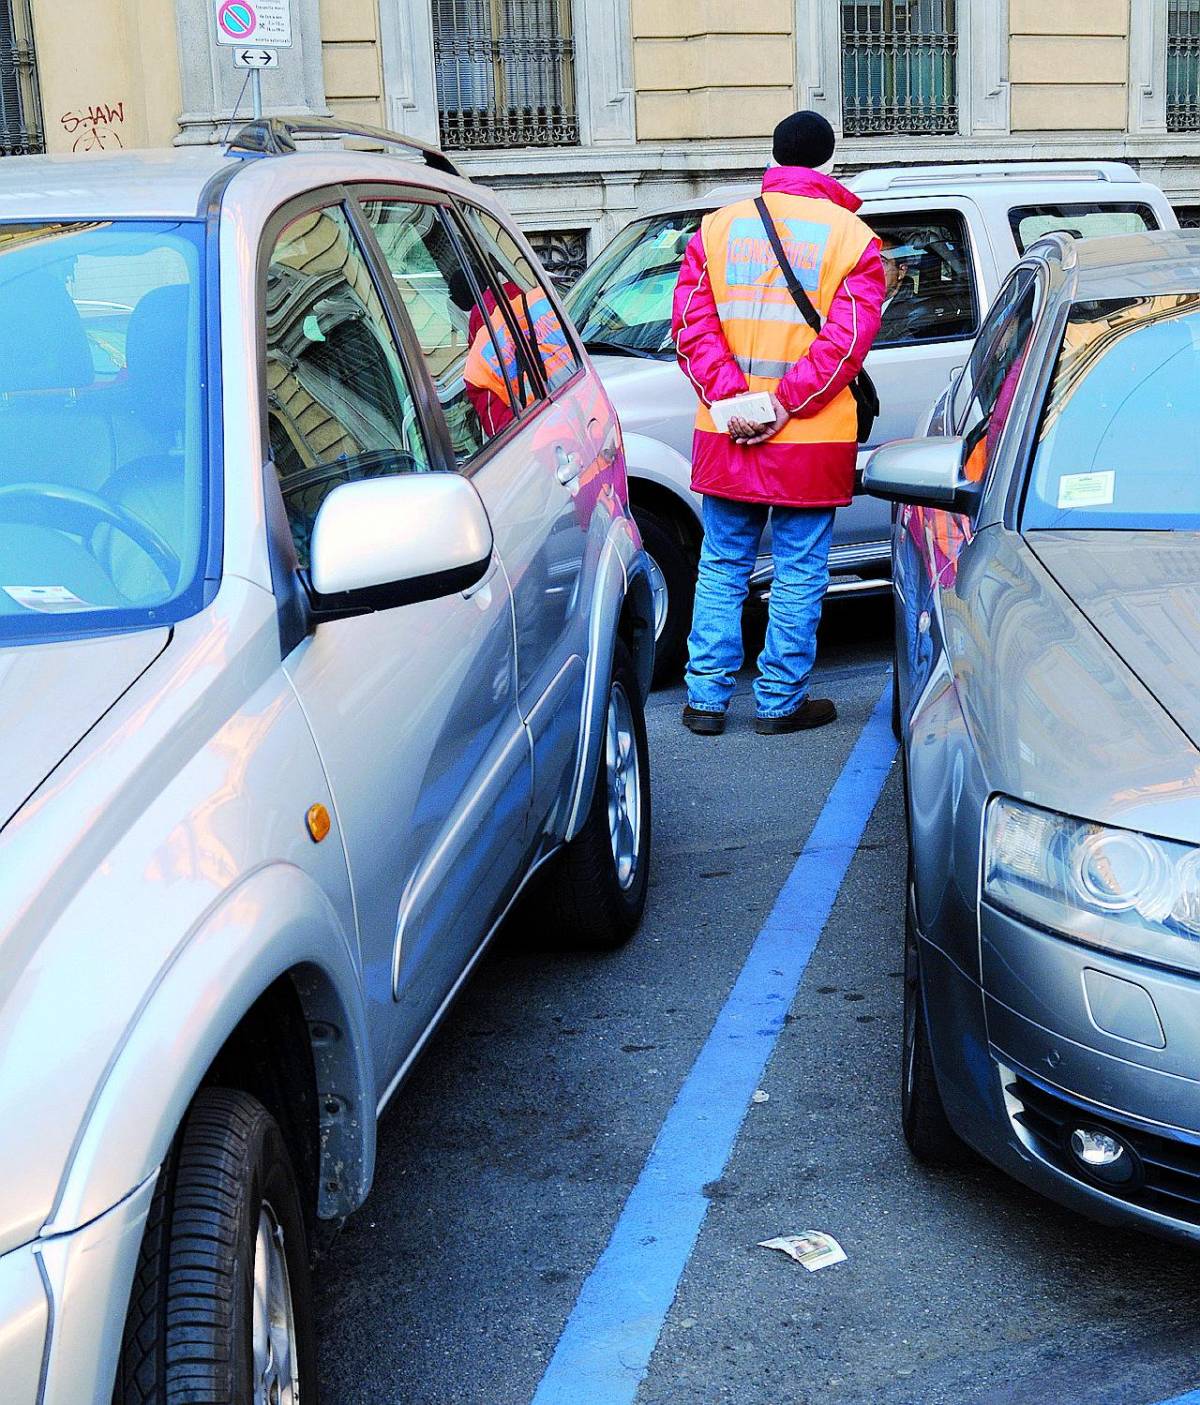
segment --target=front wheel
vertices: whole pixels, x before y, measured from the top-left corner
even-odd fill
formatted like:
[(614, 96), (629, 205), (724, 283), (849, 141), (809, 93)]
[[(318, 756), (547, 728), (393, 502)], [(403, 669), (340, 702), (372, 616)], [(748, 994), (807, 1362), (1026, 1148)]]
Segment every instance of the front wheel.
[(637, 928), (645, 906), (651, 843), (651, 797), (648, 745), (643, 707), (632, 660), (624, 644), (617, 640), (606, 711), (600, 765), (587, 817), (577, 837), (566, 845), (549, 872), (546, 893), (549, 916), (562, 943), (589, 949), (614, 949), (628, 940)]
[(187, 1400), (226, 1405), (317, 1405), (315, 1344), (306, 1233), (299, 1189), (280, 1129), (268, 1111), (250, 1094), (208, 1087), (198, 1093), (159, 1177), (145, 1229), (125, 1330), (112, 1405), (169, 1405)]

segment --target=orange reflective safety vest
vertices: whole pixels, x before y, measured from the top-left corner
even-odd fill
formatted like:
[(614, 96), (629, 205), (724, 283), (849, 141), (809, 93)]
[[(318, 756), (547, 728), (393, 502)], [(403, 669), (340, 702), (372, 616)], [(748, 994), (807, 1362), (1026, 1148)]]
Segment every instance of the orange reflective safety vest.
[[(509, 384), (520, 384), (521, 368), (516, 346), (501, 308), (495, 305), (487, 318), (494, 335), (489, 335), (486, 327), (481, 327), (471, 344), (463, 376), (468, 385), (492, 394), (506, 405), (510, 404)], [(527, 347), (535, 342), (548, 383), (553, 383), (555, 376), (562, 368), (573, 364), (573, 355), (561, 322), (545, 294), (539, 290), (528, 293), (518, 290), (507, 299)]]
[[(752, 198), (707, 215), (701, 229), (712, 290), (725, 338), (752, 391), (775, 391), (787, 371), (804, 355), (816, 337), (791, 297)], [(876, 236), (855, 214), (828, 201), (773, 190), (764, 197), (795, 273), (824, 321), (836, 293)], [(776, 444), (857, 444), (857, 407), (848, 387), (814, 415), (794, 416), (772, 442)], [(707, 406), (701, 403), (695, 424), (698, 430), (719, 433)]]

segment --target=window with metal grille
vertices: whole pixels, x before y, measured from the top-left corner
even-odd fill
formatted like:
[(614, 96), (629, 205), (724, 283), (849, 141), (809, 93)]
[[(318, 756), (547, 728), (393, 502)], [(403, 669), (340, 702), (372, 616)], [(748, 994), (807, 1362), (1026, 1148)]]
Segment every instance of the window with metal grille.
[(579, 142), (574, 81), (570, 0), (433, 0), (435, 58), (442, 144), (449, 148), (482, 148), (571, 145)]
[(43, 152), (44, 144), (34, 51), (30, 0), (0, 0), (0, 156)]
[(1168, 23), (1166, 101), (1167, 127), (1169, 131), (1200, 131), (1200, 0), (1168, 0)]
[(956, 0), (847, 0), (842, 5), (843, 124), (846, 135), (953, 134), (958, 128), (957, 83), (958, 38)]

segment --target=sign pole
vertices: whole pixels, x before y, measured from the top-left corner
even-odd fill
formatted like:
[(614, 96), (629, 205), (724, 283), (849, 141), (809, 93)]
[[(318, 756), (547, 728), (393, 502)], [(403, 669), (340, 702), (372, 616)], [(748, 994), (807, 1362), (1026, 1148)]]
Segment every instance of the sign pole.
[(250, 70), (253, 116), (256, 120), (262, 117), (262, 86), (261, 68), (255, 67)]

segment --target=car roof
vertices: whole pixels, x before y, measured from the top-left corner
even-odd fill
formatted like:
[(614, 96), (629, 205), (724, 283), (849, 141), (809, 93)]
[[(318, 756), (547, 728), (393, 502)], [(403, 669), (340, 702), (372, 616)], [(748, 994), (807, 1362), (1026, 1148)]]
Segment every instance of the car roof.
[[(1005, 199), (1037, 204), (1051, 196), (1061, 200), (1066, 189), (1082, 198), (1105, 187), (1104, 202), (1128, 199), (1146, 184), (1133, 168), (1123, 163), (1107, 161), (1017, 161), (888, 167), (866, 170), (846, 178), (844, 182), (858, 197), (871, 202), (940, 193), (1003, 195)], [(712, 188), (693, 200), (673, 203), (653, 213), (666, 214), (713, 210), (760, 193), (758, 183), (741, 182)]]
[(332, 182), (391, 180), (449, 192), (471, 190), (472, 198), (491, 207), (494, 203), (486, 193), (407, 156), (383, 155), (317, 145), (281, 156), (235, 156), (218, 146), (45, 156), (13, 156), (0, 161), (0, 221), (108, 218), (188, 218), (203, 214), (213, 178), (227, 178), (241, 196), (260, 186), (281, 198)]
[(1200, 291), (1200, 230), (1161, 230), (1077, 240), (1057, 235), (1032, 246), (1029, 253), (1049, 256), (1075, 272), (1069, 290), (1073, 301), (1128, 296), (1156, 296), (1179, 292)]

